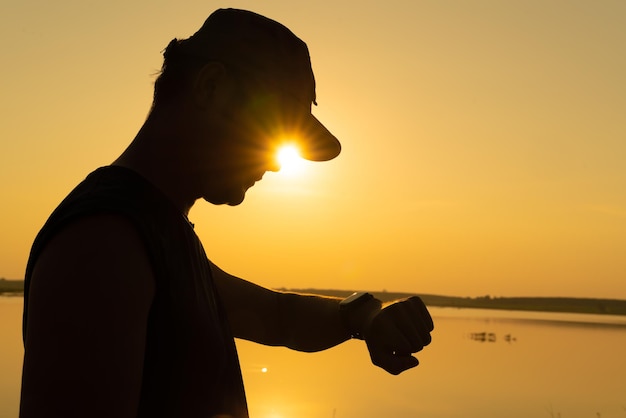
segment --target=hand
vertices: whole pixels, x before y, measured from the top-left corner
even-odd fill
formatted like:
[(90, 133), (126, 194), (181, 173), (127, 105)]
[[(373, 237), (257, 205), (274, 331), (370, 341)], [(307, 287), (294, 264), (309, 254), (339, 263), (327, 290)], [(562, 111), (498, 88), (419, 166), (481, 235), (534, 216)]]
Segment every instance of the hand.
[(430, 332), (434, 329), (433, 321), (425, 305), (419, 297), (415, 296), (398, 301), (386, 306), (373, 316), (364, 333), (365, 339), (373, 364), (382, 368), (393, 375), (397, 375), (406, 370), (417, 366), (420, 362), (411, 354), (418, 352), (431, 342)]

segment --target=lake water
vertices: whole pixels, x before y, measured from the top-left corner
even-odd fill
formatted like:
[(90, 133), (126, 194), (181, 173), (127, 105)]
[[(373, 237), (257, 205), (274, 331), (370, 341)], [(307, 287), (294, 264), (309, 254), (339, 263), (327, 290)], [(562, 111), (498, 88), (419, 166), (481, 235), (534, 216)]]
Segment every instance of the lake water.
[[(283, 348), (265, 347), (243, 341), (237, 341), (252, 418), (404, 418), (417, 417), (440, 418), (529, 418), (533, 417), (588, 418), (626, 418), (626, 317), (442, 308), (431, 308), (436, 325), (432, 344), (418, 356), (421, 363), (418, 367), (399, 376), (391, 376), (371, 365), (363, 342), (351, 341), (327, 351), (311, 354), (294, 352)], [(18, 411), (22, 355), (21, 334), (21, 313), (23, 301), (22, 297), (0, 297), (0, 418), (16, 418)]]

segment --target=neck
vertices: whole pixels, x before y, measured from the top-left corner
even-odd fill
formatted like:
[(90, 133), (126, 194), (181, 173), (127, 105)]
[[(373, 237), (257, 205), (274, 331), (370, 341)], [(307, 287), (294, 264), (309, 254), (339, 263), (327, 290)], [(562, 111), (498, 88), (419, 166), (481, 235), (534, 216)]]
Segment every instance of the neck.
[[(143, 126), (127, 149), (111, 165), (121, 166), (135, 171), (163, 192), (178, 208), (186, 217), (198, 197), (191, 186), (192, 182), (187, 173), (183, 149), (178, 138), (180, 132), (161, 115), (157, 117), (150, 115)], [(175, 132), (179, 132), (178, 136)]]

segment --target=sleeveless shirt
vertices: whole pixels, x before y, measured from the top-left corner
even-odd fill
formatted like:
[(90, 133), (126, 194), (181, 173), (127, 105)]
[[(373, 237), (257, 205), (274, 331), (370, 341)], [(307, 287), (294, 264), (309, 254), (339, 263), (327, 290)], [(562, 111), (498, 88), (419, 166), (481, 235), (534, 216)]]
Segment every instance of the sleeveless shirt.
[(138, 232), (147, 250), (155, 277), (155, 295), (149, 312), (141, 394), (138, 417), (207, 418), (216, 416), (238, 418), (248, 417), (244, 388), (236, 349), (220, 299), (212, 279), (210, 264), (199, 239), (187, 219), (162, 192), (132, 170), (116, 166), (101, 167), (93, 172), (68, 195), (52, 214), (35, 239), (26, 270), (24, 299), (24, 337), (28, 324), (27, 311), (30, 276), (39, 255), (49, 240), (66, 225), (83, 216), (107, 213), (119, 214), (130, 220)]

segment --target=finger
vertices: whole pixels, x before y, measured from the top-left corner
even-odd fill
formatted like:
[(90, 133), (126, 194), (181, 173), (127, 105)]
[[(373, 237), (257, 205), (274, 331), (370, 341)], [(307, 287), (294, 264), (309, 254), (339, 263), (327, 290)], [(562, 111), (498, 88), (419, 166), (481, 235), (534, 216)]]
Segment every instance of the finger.
[(423, 344), (423, 346), (429, 345), (432, 339), (430, 333), (433, 329), (432, 320), (429, 315), (424, 319), (423, 311), (420, 306), (424, 304), (417, 304), (413, 303), (408, 305), (407, 309), (410, 313), (411, 317), (415, 324), (415, 326)]
[(434, 324), (431, 316), (426, 306), (420, 298), (416, 296), (413, 296), (408, 299), (413, 307), (417, 310), (419, 316), (424, 322), (428, 331), (431, 332), (434, 330)]
[[(431, 340), (432, 320), (426, 311), (428, 317), (423, 318), (424, 308), (422, 301), (418, 298), (409, 298), (388, 307), (392, 318), (399, 332), (403, 334), (405, 339), (411, 344), (411, 350), (406, 352), (418, 352), (425, 346), (430, 344)], [(400, 349), (399, 345), (397, 348)]]
[(424, 325), (419, 317), (415, 314), (415, 310), (410, 305), (406, 305), (402, 309), (398, 309), (394, 316), (395, 324), (398, 329), (398, 331), (409, 344), (409, 350), (405, 350), (399, 345), (395, 346), (396, 351), (407, 353), (417, 352), (430, 342), (430, 334), (425, 330)]
[(394, 375), (397, 375), (407, 370), (417, 366), (419, 363), (418, 359), (410, 355), (400, 355), (387, 352), (382, 352), (370, 351), (372, 362), (375, 365)]

